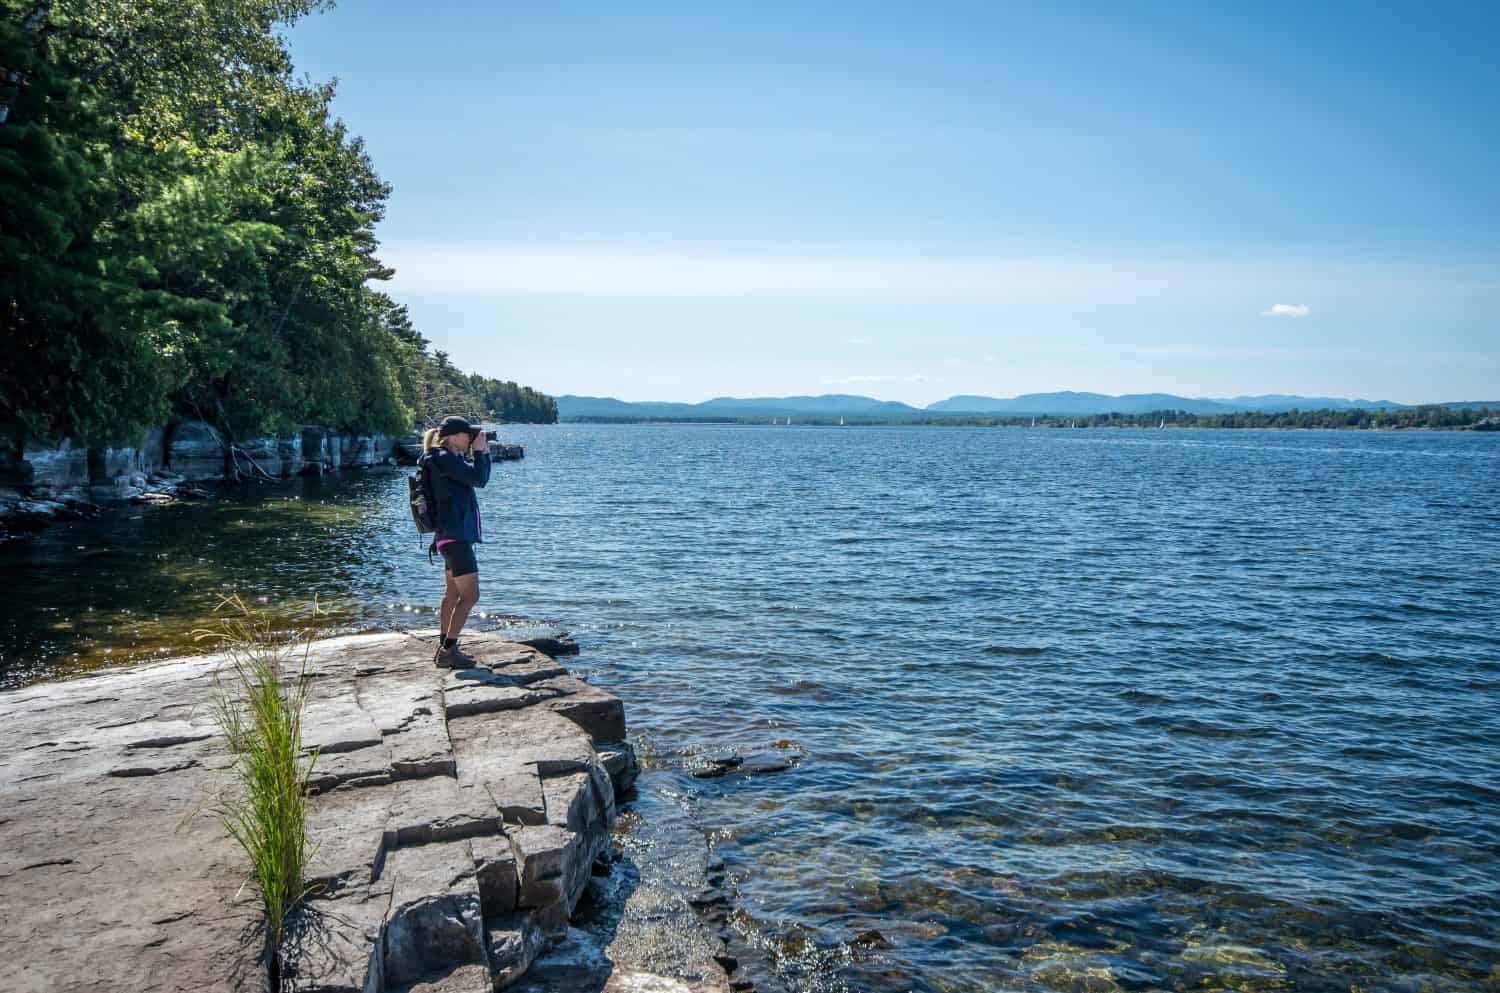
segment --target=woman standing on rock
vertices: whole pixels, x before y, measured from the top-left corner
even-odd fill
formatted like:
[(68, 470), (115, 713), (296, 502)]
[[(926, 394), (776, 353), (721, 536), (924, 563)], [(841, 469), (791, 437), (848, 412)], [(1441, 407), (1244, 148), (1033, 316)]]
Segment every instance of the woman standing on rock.
[[(461, 669), (477, 663), (457, 646), (457, 638), (479, 594), (478, 571), (473, 545), (483, 541), (476, 490), (486, 485), (492, 469), (485, 432), (460, 416), (449, 416), (436, 428), (426, 431), (423, 447), (436, 505), (434, 544), (445, 563), (445, 590), (440, 609), (440, 638), (434, 661), (438, 666)], [(472, 455), (472, 464), (464, 456)]]

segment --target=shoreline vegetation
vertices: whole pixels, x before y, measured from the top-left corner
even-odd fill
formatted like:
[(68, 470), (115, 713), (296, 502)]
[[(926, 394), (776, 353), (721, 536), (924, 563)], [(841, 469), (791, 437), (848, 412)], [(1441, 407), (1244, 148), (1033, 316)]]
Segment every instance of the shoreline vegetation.
[(0, 486), (27, 484), (11, 473), (29, 449), (66, 443), (93, 452), (135, 444), (143, 432), (183, 422), (207, 424), (232, 448), (245, 438), (286, 436), (309, 424), (337, 432), (403, 434), (450, 411), (510, 422), (554, 422), (555, 400), (524, 385), (461, 371), (414, 327), (406, 308), (375, 287), (395, 274), (379, 257), (376, 230), (391, 192), (358, 138), (332, 113), (333, 85), (295, 76), (284, 29), (324, 6), (312, 0), (140, 4), (117, 0), (0, 1), (0, 63), (7, 67), (0, 95), (0, 332), (8, 347), (0, 352)]
[(875, 417), (851, 415), (836, 416), (811, 414), (787, 417), (679, 417), (586, 415), (561, 417), (562, 424), (674, 424), (848, 426), (959, 426), (1025, 428), (1154, 428), (1265, 429), (1420, 430), (1455, 430), (1500, 431), (1500, 410), (1487, 407), (1463, 408), (1434, 405), (1396, 409), (1371, 408), (1298, 410), (1270, 413), (1195, 414), (1183, 411), (1161, 410), (1138, 414), (1090, 414), (1008, 415), (966, 414)]
[(316, 632), (303, 637), (300, 667), (292, 667), (297, 640), (277, 636), (270, 613), (253, 609), (235, 594), (220, 602), (218, 627), (199, 631), (198, 640), (221, 646), (228, 660), (227, 668), (213, 672), (210, 706), (216, 728), (233, 760), (234, 788), (219, 798), (219, 813), (226, 830), (242, 850), (249, 864), (247, 878), (259, 893), (265, 921), (267, 963), (272, 990), (282, 988), (282, 948), (288, 918), (318, 887), (305, 881), (307, 867), (313, 855), (307, 832), (310, 785), (320, 749), (303, 749), (302, 722), (311, 689), (305, 666)]

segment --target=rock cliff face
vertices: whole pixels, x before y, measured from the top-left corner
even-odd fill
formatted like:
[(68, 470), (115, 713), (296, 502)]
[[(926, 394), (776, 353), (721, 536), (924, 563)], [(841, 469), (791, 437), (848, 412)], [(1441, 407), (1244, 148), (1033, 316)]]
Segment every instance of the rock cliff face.
[[(610, 827), (637, 771), (619, 699), (580, 680), (537, 649), (484, 636), (465, 637), (465, 648), (483, 663), (471, 670), (441, 671), (431, 665), (431, 641), (393, 633), (315, 642), (307, 658), (314, 686), (304, 719), (304, 744), (319, 748), (309, 830), (315, 851), (309, 879), (316, 889), (291, 925), (282, 950), (284, 988), (302, 993), (499, 990), (524, 976), (534, 959), (568, 936), (569, 922), (593, 875), (609, 872)], [(206, 655), (0, 694), (0, 943), (7, 990), (264, 990), (267, 980), (257, 906), (243, 882), (243, 856), (211, 811), (216, 792), (229, 788), (230, 759), (207, 707), (220, 658)], [(723, 976), (692, 989), (723, 989)]]
[(191, 479), (207, 479), (224, 477), (226, 470), (224, 440), (219, 431), (209, 424), (198, 421), (188, 421), (175, 424), (169, 432), (165, 455), (167, 464), (173, 471)]
[[(78, 516), (94, 505), (123, 501), (158, 502), (175, 495), (177, 484), (225, 478), (229, 468), (221, 433), (211, 425), (200, 421), (185, 421), (146, 432), (137, 446), (87, 449), (65, 440), (55, 445), (29, 444), (18, 459), (15, 452), (0, 454), (0, 518), (16, 523), (40, 523), (53, 516)], [(395, 463), (400, 447), (397, 439), (385, 435), (341, 433), (309, 425), (287, 439), (261, 438), (242, 440), (238, 448), (271, 477), (284, 477)]]
[[(28, 444), (20, 461), (12, 460), (0, 468), (0, 485), (31, 485), (58, 488), (108, 484), (118, 477), (139, 473), (147, 475), (166, 469), (191, 481), (223, 478), (227, 471), (223, 437), (215, 427), (202, 421), (181, 421), (169, 427), (146, 431), (138, 445), (114, 448), (86, 449), (65, 440), (55, 445)], [(240, 448), (272, 476), (296, 476), (308, 464), (320, 464), (325, 470), (359, 467), (394, 462), (398, 447), (397, 440), (387, 435), (342, 433), (318, 426), (308, 426), (290, 437), (240, 439)]]

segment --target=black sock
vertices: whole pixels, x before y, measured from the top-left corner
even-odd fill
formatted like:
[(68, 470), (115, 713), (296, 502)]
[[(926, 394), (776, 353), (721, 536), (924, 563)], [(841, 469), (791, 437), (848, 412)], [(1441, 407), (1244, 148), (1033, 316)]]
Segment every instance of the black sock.
[(443, 647), (446, 649), (451, 649), (456, 645), (457, 639), (452, 637), (447, 637), (445, 636), (443, 640)]

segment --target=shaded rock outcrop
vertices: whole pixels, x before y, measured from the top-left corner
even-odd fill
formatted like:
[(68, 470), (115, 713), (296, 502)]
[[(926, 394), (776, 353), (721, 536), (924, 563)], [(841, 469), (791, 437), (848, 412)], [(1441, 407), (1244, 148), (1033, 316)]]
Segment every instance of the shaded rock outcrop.
[(176, 472), (187, 478), (198, 479), (222, 478), (227, 468), (225, 441), (218, 429), (202, 421), (184, 421), (173, 425), (167, 436), (166, 463)]
[[(537, 958), (568, 938), (570, 921), (594, 874), (606, 871), (616, 806), (637, 774), (620, 700), (574, 676), (537, 649), (485, 636), (466, 637), (465, 646), (483, 665), (453, 672), (432, 667), (430, 640), (383, 633), (317, 641), (306, 658), (313, 687), (304, 719), (304, 745), (319, 748), (310, 816), (312, 896), (292, 921), (282, 951), (284, 989), (309, 993), (499, 989), (522, 978)], [(261, 990), (267, 982), (259, 910), (243, 879), (243, 857), (211, 811), (217, 792), (229, 788), (230, 757), (213, 725), (208, 703), (221, 658), (205, 655), (0, 694), (0, 945), (8, 950), (7, 990)]]
[(342, 433), (311, 425), (288, 437), (239, 439), (234, 460), (230, 459), (225, 436), (207, 422), (187, 420), (144, 432), (136, 446), (83, 448), (65, 439), (55, 444), (27, 443), (23, 451), (0, 447), (0, 523), (16, 528), (39, 527), (52, 519), (90, 516), (102, 505), (125, 502), (162, 503), (203, 497), (206, 492), (193, 486), (193, 482), (232, 478), (235, 472), (256, 478), (278, 478), (395, 463), (400, 446), (387, 435)]

